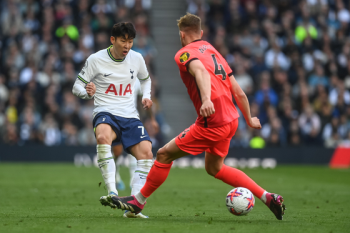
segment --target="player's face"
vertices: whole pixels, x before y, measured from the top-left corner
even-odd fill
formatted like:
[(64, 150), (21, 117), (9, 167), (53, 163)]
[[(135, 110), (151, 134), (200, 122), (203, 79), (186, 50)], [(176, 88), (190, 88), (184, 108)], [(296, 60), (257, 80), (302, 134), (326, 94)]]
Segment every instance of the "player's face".
[(117, 38), (111, 37), (111, 42), (113, 45), (113, 49), (116, 55), (117, 55), (116, 59), (121, 59), (125, 58), (128, 53), (132, 47), (133, 45), (133, 38), (129, 38), (128, 34), (127, 36), (126, 34), (125, 37), (115, 37)]

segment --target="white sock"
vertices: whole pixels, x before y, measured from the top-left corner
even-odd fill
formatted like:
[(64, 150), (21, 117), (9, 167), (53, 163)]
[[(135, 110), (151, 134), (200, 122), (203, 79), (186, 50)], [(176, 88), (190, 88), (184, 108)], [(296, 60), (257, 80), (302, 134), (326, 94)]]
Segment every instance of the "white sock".
[(135, 157), (130, 154), (127, 155), (129, 161), (129, 165), (130, 179), (130, 187), (132, 186), (132, 182), (134, 175), (137, 165), (137, 161)]
[(113, 192), (117, 194), (119, 193), (116, 189), (115, 178), (115, 164), (111, 151), (111, 146), (106, 144), (100, 144), (98, 145), (97, 146), (97, 153), (98, 165), (100, 169), (103, 178), (108, 191), (108, 193)]
[(141, 189), (144, 185), (146, 181), (146, 178), (153, 164), (153, 160), (151, 159), (146, 159), (144, 160), (138, 160), (137, 163), (136, 170), (135, 170), (131, 185), (132, 186), (131, 195), (134, 195), (140, 192)]
[(262, 201), (263, 201), (265, 204), (267, 200), (266, 195), (266, 194), (269, 192), (265, 191), (260, 199)]
[(148, 199), (142, 195), (140, 191), (139, 193), (136, 194), (135, 197), (140, 204), (145, 204), (146, 200)]
[(118, 161), (120, 157), (120, 156), (116, 158), (115, 161), (115, 169), (116, 167), (115, 174), (115, 182), (118, 183), (121, 181), (121, 177), (119, 172), (120, 168), (120, 163), (118, 163)]

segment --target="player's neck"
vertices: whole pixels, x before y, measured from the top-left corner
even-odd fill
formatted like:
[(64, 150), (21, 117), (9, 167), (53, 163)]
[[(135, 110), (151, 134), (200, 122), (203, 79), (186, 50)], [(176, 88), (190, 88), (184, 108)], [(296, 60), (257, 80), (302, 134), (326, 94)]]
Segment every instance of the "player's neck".
[(110, 51), (114, 59), (118, 60), (122, 60), (126, 57), (118, 56), (114, 49), (114, 45), (112, 45), (112, 48), (111, 46)]
[(188, 38), (189, 39), (185, 42), (187, 42), (186, 45), (183, 46), (186, 46), (191, 43), (202, 39), (199, 37), (192, 37)]

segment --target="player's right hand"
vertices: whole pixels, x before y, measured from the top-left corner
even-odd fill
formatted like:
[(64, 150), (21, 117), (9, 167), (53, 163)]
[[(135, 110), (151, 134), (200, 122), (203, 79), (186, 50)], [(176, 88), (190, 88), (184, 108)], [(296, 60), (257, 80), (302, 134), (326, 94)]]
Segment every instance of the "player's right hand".
[(94, 95), (96, 91), (96, 87), (94, 83), (92, 82), (91, 82), (87, 84), (85, 88), (87, 92), (87, 93), (90, 97)]
[(257, 129), (261, 129), (261, 125), (260, 120), (256, 117), (252, 117), (250, 122), (247, 124), (252, 128)]
[(201, 107), (200, 110), (200, 115), (204, 117), (209, 117), (211, 115), (215, 113), (215, 111), (214, 106), (211, 100), (206, 100), (208, 101), (203, 102)]

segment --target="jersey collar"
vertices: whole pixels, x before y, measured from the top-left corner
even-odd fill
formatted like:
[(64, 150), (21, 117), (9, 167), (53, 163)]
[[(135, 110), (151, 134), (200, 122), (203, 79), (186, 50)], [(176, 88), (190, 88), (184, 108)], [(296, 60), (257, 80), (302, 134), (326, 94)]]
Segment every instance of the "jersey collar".
[(202, 39), (199, 39), (195, 40), (189, 43), (199, 42), (197, 41), (204, 41)]
[(110, 50), (112, 46), (111, 44), (111, 46), (107, 48), (107, 52), (109, 56), (113, 61), (118, 62), (123, 62), (124, 61), (126, 57), (123, 59), (115, 59), (112, 54)]

